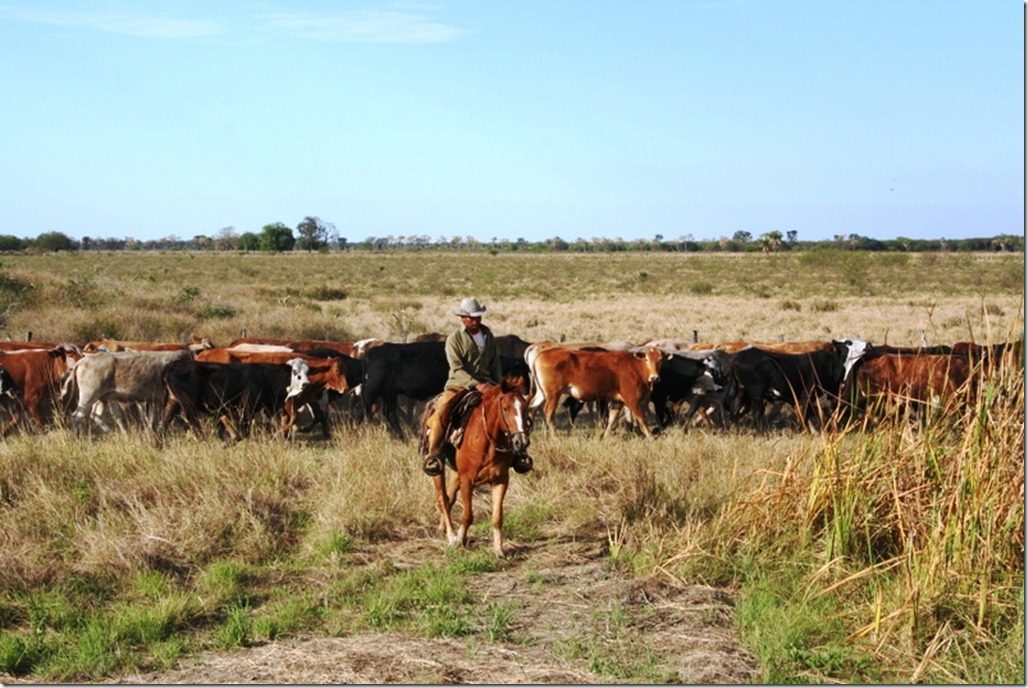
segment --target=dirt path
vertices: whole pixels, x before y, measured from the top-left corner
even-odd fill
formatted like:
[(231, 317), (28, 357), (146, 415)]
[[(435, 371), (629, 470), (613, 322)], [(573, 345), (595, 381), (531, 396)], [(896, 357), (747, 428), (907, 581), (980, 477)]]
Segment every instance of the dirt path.
[[(675, 587), (657, 579), (637, 581), (610, 566), (604, 555), (604, 538), (571, 539), (566, 537), (537, 541), (512, 551), (512, 565), (501, 571), (475, 575), (469, 592), (484, 605), (494, 600), (516, 610), (506, 639), (492, 642), (481, 636), (457, 639), (430, 639), (389, 633), (288, 639), (226, 652), (204, 653), (181, 661), (173, 670), (122, 677), (117, 683), (229, 684), (234, 683), (331, 684), (365, 683), (590, 684), (618, 682), (618, 672), (627, 669), (635, 673), (643, 666), (650, 682), (730, 684), (746, 683), (759, 676), (756, 659), (741, 646), (732, 624), (733, 603), (727, 592), (706, 587)], [(373, 555), (391, 558), (395, 562), (420, 562), (437, 555), (442, 542), (427, 536), (383, 545)]]

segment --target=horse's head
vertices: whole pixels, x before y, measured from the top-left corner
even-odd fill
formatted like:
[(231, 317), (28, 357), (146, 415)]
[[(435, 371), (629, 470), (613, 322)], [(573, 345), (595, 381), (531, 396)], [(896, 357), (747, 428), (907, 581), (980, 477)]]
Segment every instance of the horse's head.
[(523, 455), (527, 452), (530, 442), (531, 420), (526, 399), (516, 391), (502, 392), (497, 399), (501, 425), (516, 455)]

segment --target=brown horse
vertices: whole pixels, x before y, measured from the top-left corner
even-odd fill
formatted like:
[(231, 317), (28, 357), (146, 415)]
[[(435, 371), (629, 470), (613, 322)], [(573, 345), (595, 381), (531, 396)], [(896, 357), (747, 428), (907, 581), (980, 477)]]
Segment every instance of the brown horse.
[[(502, 531), (503, 503), (509, 480), (509, 472), (516, 459), (525, 456), (530, 442), (531, 423), (526, 399), (506, 381), (482, 393), (481, 403), (471, 411), (465, 426), (460, 446), (456, 448), (454, 462), (456, 470), (447, 490), (446, 472), (434, 478), (438, 506), (442, 515), (442, 524), (450, 545), (467, 546), (468, 531), (472, 523), (472, 492), (476, 486), (487, 484), (492, 486), (492, 518), (493, 550), (500, 557), (505, 556)], [(455, 532), (451, 512), (458, 489), (461, 495), (462, 511), (460, 527)]]

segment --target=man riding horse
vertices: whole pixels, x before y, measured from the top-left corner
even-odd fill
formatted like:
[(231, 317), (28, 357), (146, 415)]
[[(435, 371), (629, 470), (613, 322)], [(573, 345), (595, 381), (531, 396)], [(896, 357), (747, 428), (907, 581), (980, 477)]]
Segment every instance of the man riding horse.
[[(459, 307), (452, 312), (461, 318), (462, 326), (449, 335), (445, 344), (445, 351), (450, 373), (443, 392), (436, 398), (434, 410), (425, 421), (427, 439), (423, 469), (426, 474), (433, 476), (441, 475), (444, 470), (444, 458), (442, 452), (447, 428), (452, 412), (460, 400), (473, 390), (484, 391), (490, 387), (499, 384), (502, 376), (500, 359), (492, 330), (481, 323), (482, 317), (487, 309), (474, 298), (470, 297), (462, 300)], [(516, 472), (523, 473), (532, 469), (532, 459), (526, 455), (518, 458), (513, 467)]]

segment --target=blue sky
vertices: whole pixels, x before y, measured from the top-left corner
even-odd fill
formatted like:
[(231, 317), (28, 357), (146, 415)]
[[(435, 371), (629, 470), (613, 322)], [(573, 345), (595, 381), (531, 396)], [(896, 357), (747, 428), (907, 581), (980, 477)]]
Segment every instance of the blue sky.
[(47, 230), (81, 236), (147, 239), (254, 232), (275, 221), (294, 227), (309, 214), (331, 224), (349, 241), (391, 236), (506, 238), (704, 238), (794, 230), (804, 241), (846, 235), (951, 239), (1024, 232), (1024, 6), (1009, 1), (581, 0), (448, 0), (409, 2), (285, 0), (194, 2), (0, 0), (0, 159), (0, 233), (32, 238)]

